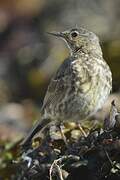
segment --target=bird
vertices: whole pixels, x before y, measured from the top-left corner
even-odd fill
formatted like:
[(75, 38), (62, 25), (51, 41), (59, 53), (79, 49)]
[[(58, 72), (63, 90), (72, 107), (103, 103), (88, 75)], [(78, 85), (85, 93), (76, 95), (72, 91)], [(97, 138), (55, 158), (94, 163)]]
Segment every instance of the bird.
[(73, 121), (77, 123), (83, 121), (94, 114), (102, 107), (109, 95), (112, 89), (112, 74), (109, 66), (105, 60), (104, 61), (103, 55), (98, 36), (94, 33), (90, 31), (85, 28), (80, 27), (76, 27), (64, 31), (58, 32), (49, 32), (48, 34), (55, 36), (65, 41), (69, 50), (69, 56), (65, 59), (51, 79), (50, 83), (48, 86), (41, 111), (41, 119), (37, 121), (37, 122), (30, 131), (21, 144), (25, 146), (29, 144), (34, 136), (40, 131), (41, 131), (48, 125), (52, 122), (59, 123), (68, 122)]

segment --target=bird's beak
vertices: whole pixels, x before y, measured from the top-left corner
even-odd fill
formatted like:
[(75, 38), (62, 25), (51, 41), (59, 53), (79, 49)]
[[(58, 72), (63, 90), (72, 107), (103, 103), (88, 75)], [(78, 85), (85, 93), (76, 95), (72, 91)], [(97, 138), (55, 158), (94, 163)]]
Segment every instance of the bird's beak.
[(48, 34), (58, 37), (65, 38), (65, 34), (61, 32), (47, 32)]

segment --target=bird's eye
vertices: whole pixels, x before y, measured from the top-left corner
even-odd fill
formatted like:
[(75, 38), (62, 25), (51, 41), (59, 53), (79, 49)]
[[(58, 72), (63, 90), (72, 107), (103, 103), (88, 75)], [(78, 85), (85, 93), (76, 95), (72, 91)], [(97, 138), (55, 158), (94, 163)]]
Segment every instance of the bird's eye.
[(76, 31), (72, 32), (71, 33), (71, 37), (73, 38), (77, 37), (79, 33)]

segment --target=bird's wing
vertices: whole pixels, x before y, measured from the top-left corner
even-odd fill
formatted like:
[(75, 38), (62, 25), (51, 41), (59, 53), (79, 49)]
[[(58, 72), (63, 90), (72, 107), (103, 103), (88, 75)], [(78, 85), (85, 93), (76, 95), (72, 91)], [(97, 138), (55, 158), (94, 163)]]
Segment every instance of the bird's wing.
[(68, 59), (66, 59), (60, 67), (53, 78), (52, 79), (48, 87), (44, 100), (42, 110), (47, 106), (49, 106), (49, 104), (52, 104), (58, 101), (58, 98), (62, 98), (60, 97), (63, 96), (66, 91), (65, 90), (67, 89), (68, 85), (69, 84), (65, 83), (70, 77), (71, 72), (70, 63), (70, 58)]
[[(54, 104), (54, 106), (56, 105), (58, 101), (62, 100), (66, 94), (66, 92), (71, 85), (72, 83), (76, 83), (76, 81), (79, 81), (79, 85), (77, 85), (79, 90), (79, 92), (84, 93), (88, 91), (91, 86), (91, 77), (89, 71), (88, 73), (88, 68), (84, 67), (81, 62), (79, 58), (77, 64), (77, 69), (73, 64), (73, 59), (67, 58), (60, 67), (55, 75), (52, 79), (48, 87), (48, 89), (45, 96), (43, 105), (42, 110), (44, 112), (43, 110), (50, 105)], [(77, 61), (76, 59), (74, 62)], [(72, 67), (74, 66), (75, 68)]]

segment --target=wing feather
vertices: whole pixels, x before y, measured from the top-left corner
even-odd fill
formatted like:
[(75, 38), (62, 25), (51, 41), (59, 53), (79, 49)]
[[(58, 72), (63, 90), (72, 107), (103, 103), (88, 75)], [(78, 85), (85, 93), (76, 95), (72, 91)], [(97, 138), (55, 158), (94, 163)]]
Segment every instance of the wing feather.
[(70, 78), (71, 71), (70, 64), (70, 58), (68, 59), (66, 59), (60, 67), (57, 72), (52, 79), (48, 87), (44, 100), (42, 110), (47, 106), (52, 103), (56, 102), (59, 99), (57, 98), (61, 98), (61, 97), (64, 93), (67, 88), (68, 85), (65, 83), (63, 82), (67, 81), (65, 80)]

